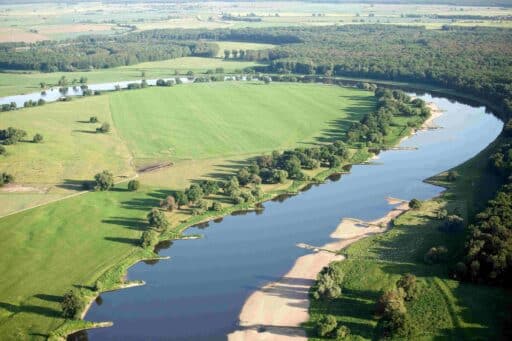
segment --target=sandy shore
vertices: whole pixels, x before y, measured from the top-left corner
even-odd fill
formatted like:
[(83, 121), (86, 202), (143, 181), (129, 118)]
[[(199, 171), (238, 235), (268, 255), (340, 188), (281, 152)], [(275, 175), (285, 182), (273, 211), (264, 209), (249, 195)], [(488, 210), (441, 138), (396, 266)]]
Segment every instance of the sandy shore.
[(250, 340), (307, 340), (305, 333), (300, 327), (301, 323), (305, 322), (309, 319), (308, 310), (309, 304), (308, 293), (310, 287), (323, 267), (336, 260), (343, 260), (344, 256), (336, 255), (335, 252), (367, 236), (383, 232), (389, 228), (390, 221), (408, 209), (408, 202), (388, 197), (388, 204), (396, 206), (385, 216), (374, 221), (368, 222), (349, 218), (343, 219), (331, 236), (334, 241), (316, 249), (316, 252), (298, 258), (291, 270), (277, 282), (271, 283), (256, 291), (247, 299), (239, 317), (240, 330), (228, 335), (229, 341)]
[(428, 119), (424, 121), (420, 129), (420, 130), (425, 129), (434, 129), (438, 127), (439, 126), (435, 125), (433, 121), (438, 118), (444, 113), (442, 111), (435, 103), (431, 102), (427, 104), (427, 107), (429, 107), (431, 111), (431, 115)]

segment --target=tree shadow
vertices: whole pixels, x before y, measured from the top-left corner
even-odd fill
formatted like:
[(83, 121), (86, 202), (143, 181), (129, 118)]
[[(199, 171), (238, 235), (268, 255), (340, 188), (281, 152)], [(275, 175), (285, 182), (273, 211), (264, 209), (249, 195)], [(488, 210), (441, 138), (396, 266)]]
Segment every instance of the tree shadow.
[(33, 296), (36, 297), (36, 298), (50, 302), (54, 302), (59, 303), (62, 301), (62, 297), (61, 296), (44, 294), (37, 294)]
[(4, 302), (0, 302), (0, 307), (14, 314), (21, 313), (29, 313), (46, 316), (52, 318), (61, 317), (61, 311), (54, 309), (46, 307), (31, 305), (15, 305), (8, 303)]
[(88, 185), (95, 183), (92, 181), (82, 180), (64, 179), (62, 183), (55, 186), (57, 186), (57, 187), (69, 190), (80, 191), (84, 191), (86, 186), (90, 186)]
[(82, 133), (91, 134), (97, 134), (97, 131), (95, 130), (80, 130), (76, 129), (78, 130), (73, 130), (72, 132)]
[(102, 220), (102, 223), (110, 224), (119, 226), (133, 230), (141, 231), (145, 230), (148, 224), (146, 220), (139, 218), (132, 218), (116, 217), (112, 217), (107, 219)]
[(88, 121), (82, 120), (77, 120), (76, 123), (91, 124), (97, 124), (100, 122), (91, 122), (87, 120)]
[(140, 241), (141, 240), (133, 238), (115, 237), (106, 237), (103, 239), (110, 241), (127, 244), (134, 245), (138, 245)]
[(166, 197), (162, 197), (158, 196), (159, 199), (153, 198), (136, 198), (121, 202), (121, 206), (124, 208), (134, 210), (146, 211), (154, 207), (158, 207), (160, 203), (160, 200), (164, 199)]

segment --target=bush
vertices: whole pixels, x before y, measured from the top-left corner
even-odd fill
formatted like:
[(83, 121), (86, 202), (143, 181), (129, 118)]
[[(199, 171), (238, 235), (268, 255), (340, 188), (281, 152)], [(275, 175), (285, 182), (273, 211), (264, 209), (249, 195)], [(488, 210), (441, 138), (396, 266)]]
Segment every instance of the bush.
[(312, 289), (312, 297), (315, 299), (330, 299), (339, 297), (341, 294), (341, 287), (343, 279), (343, 273), (336, 267), (331, 265), (323, 268), (319, 274), (316, 282)]
[(150, 226), (155, 228), (159, 230), (165, 230), (169, 225), (168, 221), (164, 213), (160, 210), (156, 208), (154, 208), (148, 213), (147, 218), (148, 222)]
[(0, 146), (0, 155), (5, 155), (6, 153), (7, 152), (5, 147), (1, 145)]
[(337, 321), (335, 317), (331, 315), (326, 315), (319, 319), (319, 320), (316, 325), (316, 329), (317, 335), (321, 337), (325, 337), (330, 336), (332, 332), (336, 329), (337, 325)]
[(418, 289), (417, 280), (416, 276), (415, 276), (411, 274), (405, 274), (398, 280), (396, 284), (397, 288), (399, 288), (403, 289), (404, 293), (404, 299), (408, 301), (412, 300), (416, 298), (418, 294)]
[(113, 187), (114, 183), (113, 175), (110, 171), (105, 170), (104, 171), (95, 175), (95, 183), (94, 190), (99, 191), (107, 191)]
[(128, 183), (127, 187), (129, 191), (136, 191), (138, 190), (140, 186), (140, 182), (137, 180), (130, 180)]
[(186, 194), (182, 191), (176, 191), (173, 195), (177, 205), (179, 209), (180, 207), (188, 204), (188, 198)]
[(97, 128), (96, 131), (98, 133), (108, 133), (110, 130), (110, 124), (105, 122), (105, 123), (102, 124), (101, 127)]
[(34, 143), (41, 143), (43, 140), (43, 135), (42, 135), (38, 133), (34, 135), (33, 140)]
[(71, 319), (78, 319), (81, 311), (83, 309), (84, 305), (78, 295), (73, 291), (68, 291), (63, 297), (61, 302), (62, 314), (64, 318)]
[(415, 199), (412, 199), (409, 203), (409, 208), (416, 210), (416, 209), (420, 209), (422, 204), (420, 200), (413, 198)]
[(166, 196), (168, 197), (164, 200), (161, 200), (160, 205), (161, 208), (165, 210), (172, 211), (174, 211), (177, 207), (176, 201), (174, 197), (172, 196)]
[(215, 200), (212, 204), (211, 209), (213, 211), (218, 212), (222, 210), (222, 204), (220, 202), (216, 201)]
[(343, 325), (339, 325), (335, 330), (333, 334), (334, 338), (337, 340), (343, 340), (347, 338), (350, 334), (351, 332), (349, 328), (347, 326)]
[(440, 263), (446, 261), (448, 250), (446, 247), (442, 246), (436, 246), (438, 247), (433, 247), (424, 255), (424, 259), (425, 263), (430, 264), (435, 264)]
[(92, 116), (91, 118), (90, 116), (89, 123), (98, 123), (99, 121), (97, 117), (96, 116)]
[(155, 231), (151, 229), (151, 230), (144, 231), (141, 237), (140, 244), (142, 248), (146, 248), (153, 247), (158, 243), (158, 233)]

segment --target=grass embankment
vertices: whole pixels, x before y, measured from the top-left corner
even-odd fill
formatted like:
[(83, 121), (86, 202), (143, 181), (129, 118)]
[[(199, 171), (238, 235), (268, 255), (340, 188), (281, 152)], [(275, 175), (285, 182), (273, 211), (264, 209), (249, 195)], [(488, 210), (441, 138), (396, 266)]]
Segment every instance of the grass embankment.
[(50, 86), (58, 87), (57, 84), (60, 78), (64, 75), (70, 83), (73, 79), (87, 78), (89, 84), (115, 82), (119, 81), (140, 80), (143, 70), (147, 79), (174, 77), (176, 70), (183, 75), (190, 71), (197, 73), (201, 73), (218, 68), (223, 68), (224, 72), (228, 73), (238, 70), (242, 70), (247, 67), (251, 67), (259, 64), (255, 62), (232, 60), (225, 60), (217, 58), (187, 57), (179, 58), (161, 61), (149, 62), (113, 68), (90, 71), (43, 73), (37, 72), (6, 72), (0, 73), (0, 97), (41, 91), (40, 83), (43, 82)]
[[(499, 181), (485, 170), (492, 145), (473, 158), (455, 169), (460, 174), (454, 182), (446, 182), (446, 174), (441, 174), (430, 181), (448, 188), (440, 197), (424, 202), (421, 209), (408, 212), (396, 219), (393, 229), (382, 235), (367, 238), (354, 244), (342, 252), (347, 255), (347, 260), (335, 264), (345, 275), (342, 295), (339, 299), (328, 301), (311, 301), (310, 320), (305, 326), (310, 336), (315, 340), (314, 324), (322, 316), (329, 314), (335, 315), (340, 322), (351, 329), (353, 339), (372, 339), (380, 337), (378, 320), (375, 316), (375, 306), (382, 292), (394, 288), (396, 282), (404, 273), (412, 273), (418, 277), (420, 288), (418, 298), (407, 304), (407, 309), (416, 333), (415, 338), (428, 339), (446, 338), (455, 339), (497, 339), (501, 334), (503, 317), (512, 301), (508, 292), (500, 288), (455, 281), (448, 277), (450, 267), (462, 257), (465, 239), (465, 233), (448, 234), (439, 230), (441, 223), (436, 217), (439, 210), (445, 209), (449, 212), (457, 211), (466, 218), (473, 217), (492, 196), (499, 186)], [(449, 251), (447, 263), (427, 266), (423, 258), (426, 252), (432, 247), (441, 245), (447, 247)]]
[[(91, 325), (83, 321), (72, 321), (63, 325), (59, 303), (64, 293), (73, 288), (80, 289), (84, 298), (92, 298), (96, 294), (93, 286), (100, 277), (103, 290), (119, 287), (119, 280), (126, 269), (136, 261), (154, 255), (137, 246), (142, 230), (146, 228), (146, 213), (175, 189), (172, 185), (153, 187), (145, 186), (137, 192), (127, 192), (121, 189), (126, 185), (120, 185), (112, 192), (88, 193), (56, 203), (50, 204), (0, 219), (0, 246), (3, 258), (0, 268), (6, 280), (0, 283), (0, 333), (3, 339), (44, 339), (53, 330), (58, 329), (58, 335)], [(344, 120), (358, 120), (372, 108), (374, 101), (370, 92), (314, 85), (294, 85), (295, 96), (319, 99), (318, 88), (331, 96), (319, 97), (330, 101), (316, 106), (312, 99), (307, 114), (298, 107), (306, 103), (299, 100), (295, 106), (286, 106), (287, 110), (279, 109), (279, 104), (288, 91), (283, 84), (273, 84), (265, 87), (248, 84), (217, 84), (213, 85), (194, 85), (161, 89), (154, 88), (126, 93), (147, 98), (148, 108), (153, 104), (152, 92), (171, 94), (175, 91), (213, 91), (205, 99), (213, 101), (219, 91), (230, 89), (231, 96), (245, 97), (256, 106), (261, 97), (247, 95), (245, 88), (266, 93), (273, 89), (281, 95), (266, 99), (274, 102), (261, 117), (273, 121), (284, 131), (297, 129), (301, 135), (294, 135), (295, 143), (316, 142), (315, 137), (329, 139), (345, 127)], [(19, 128), (26, 128), (27, 116), (47, 140), (41, 145), (26, 144), (27, 148), (59, 149), (64, 147), (50, 142), (54, 135), (50, 132), (53, 126), (62, 127), (55, 135), (70, 135), (75, 126), (71, 122), (92, 116), (88, 111), (74, 112), (84, 103), (98, 103), (109, 96), (105, 96), (17, 111)], [(245, 125), (256, 125), (254, 118), (218, 99), (216, 111), (232, 116), (232, 126), (223, 120), (222, 134), (227, 140), (236, 143), (238, 139), (258, 150), (293, 146), (293, 138), (284, 134), (282, 139), (273, 139), (274, 146), (254, 134), (244, 140), (237, 130), (243, 118), (236, 118), (236, 113), (245, 119)], [(189, 225), (211, 218), (214, 214), (210, 212), (202, 216), (191, 216), (189, 207), (168, 215), (173, 229), (164, 237), (173, 238)], [(181, 137), (194, 136), (201, 142), (201, 134), (211, 131), (213, 123), (205, 118), (212, 114), (205, 110), (201, 124), (187, 122), (187, 116), (180, 112), (181, 122)], [(284, 185), (263, 187), (267, 192), (263, 199), (288, 191), (297, 191), (301, 184), (289, 181)], [(198, 167), (197, 174), (218, 178), (239, 168), (227, 168), (222, 175), (212, 174), (211, 163)], [(195, 180), (186, 167), (182, 167), (179, 174), (174, 173), (172, 178), (187, 179), (180, 182)], [(77, 134), (82, 144), (89, 139), (114, 138), (105, 135)], [(234, 206), (224, 202), (223, 211), (215, 214), (223, 215), (249, 206)], [(161, 123), (148, 117), (153, 126), (142, 126), (150, 136), (151, 131), (156, 131)], [(360, 162), (369, 155), (364, 149), (353, 155), (352, 162)], [(230, 149), (229, 144), (223, 144), (212, 151), (212, 156)], [(70, 164), (86, 159), (80, 155), (60, 155), (70, 159)], [(44, 126), (49, 114), (63, 109), (62, 113), (50, 121), (49, 127)], [(114, 118), (112, 127), (117, 130), (132, 129), (135, 125), (119, 128)], [(255, 126), (254, 130), (270, 129), (264, 122)], [(163, 108), (174, 105), (171, 100), (165, 104), (158, 104)], [(321, 179), (328, 173), (325, 169), (319, 169)], [(164, 183), (171, 183), (177, 180), (161, 178)], [(47, 110), (38, 114), (24, 116), (38, 110)], [(92, 164), (95, 159), (94, 153), (87, 157)], [(316, 131), (303, 125), (306, 120)], [(101, 169), (90, 169), (90, 176)], [(151, 139), (140, 141), (145, 147)], [(13, 148), (26, 148), (23, 143)], [(229, 106), (222, 109), (221, 102)], [(190, 154), (191, 158), (202, 154)], [(196, 119), (201, 112), (195, 111)], [(152, 113), (141, 111), (140, 115)], [(192, 144), (195, 139), (188, 137)], [(200, 104), (190, 102), (191, 106)], [(199, 150), (208, 150), (204, 146)], [(75, 123), (80, 126), (86, 123)]]

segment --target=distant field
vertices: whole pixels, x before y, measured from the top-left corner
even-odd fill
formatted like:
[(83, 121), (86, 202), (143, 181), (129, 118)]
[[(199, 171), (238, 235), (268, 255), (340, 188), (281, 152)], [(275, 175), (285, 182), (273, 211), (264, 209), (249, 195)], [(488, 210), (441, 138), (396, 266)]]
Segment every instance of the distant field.
[(270, 49), (276, 46), (277, 45), (267, 44), (253, 43), (235, 42), (220, 41), (215, 43), (219, 46), (219, 51), (217, 55), (217, 57), (224, 57), (224, 50), (257, 50)]
[(162, 77), (169, 77), (174, 76), (176, 70), (185, 75), (189, 70), (197, 73), (201, 73), (211, 69), (219, 68), (223, 68), (225, 72), (231, 72), (253, 66), (259, 64), (254, 62), (225, 60), (216, 58), (184, 57), (168, 60), (142, 63), (129, 66), (98, 70), (87, 72), (64, 72), (48, 73), (32, 72), (26, 73), (20, 72), (0, 73), (0, 97), (40, 91), (40, 83), (44, 82), (49, 85), (56, 85), (61, 76), (65, 76), (70, 82), (74, 79), (78, 79), (83, 76), (88, 78), (88, 84), (120, 81), (137, 80), (141, 80), (141, 72), (144, 71), (147, 79)]
[(225, 82), (150, 89), (112, 94), (111, 107), (114, 122), (122, 137), (126, 142), (136, 159), (154, 159), (161, 158), (184, 159), (196, 159), (265, 152), (317, 141), (332, 129), (343, 130), (374, 107), (371, 93), (353, 89), (330, 86), (295, 84), (230, 83)]

